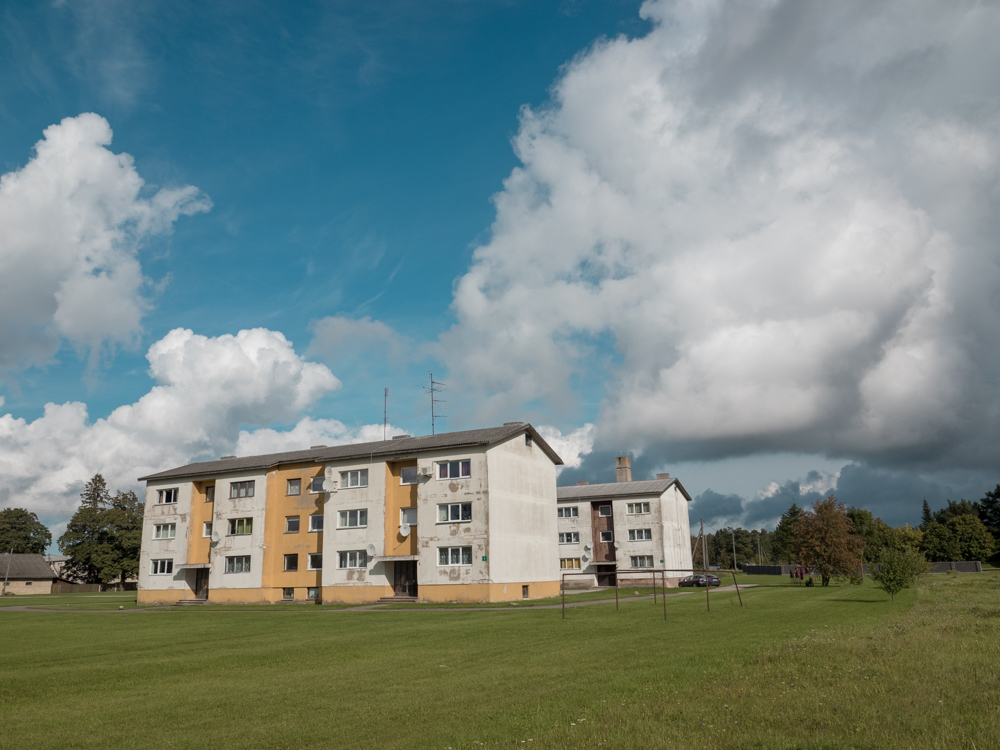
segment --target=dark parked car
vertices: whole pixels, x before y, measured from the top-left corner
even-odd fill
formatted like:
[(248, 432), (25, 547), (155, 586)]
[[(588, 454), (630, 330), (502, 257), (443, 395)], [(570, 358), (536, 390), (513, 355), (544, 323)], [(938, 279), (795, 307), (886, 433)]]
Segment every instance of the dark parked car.
[(695, 587), (720, 586), (721, 584), (719, 577), (709, 574), (694, 574), (686, 577), (679, 582), (679, 586), (684, 587)]

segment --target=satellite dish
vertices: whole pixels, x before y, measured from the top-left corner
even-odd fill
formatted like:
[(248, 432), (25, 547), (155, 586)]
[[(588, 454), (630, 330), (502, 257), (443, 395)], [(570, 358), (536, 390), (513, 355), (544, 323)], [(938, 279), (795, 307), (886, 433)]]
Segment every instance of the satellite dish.
[(584, 553), (583, 555), (582, 553), (581, 559), (583, 562), (587, 562), (590, 559), (588, 554)]
[(369, 544), (366, 549), (366, 553), (369, 559), (374, 558), (377, 552), (377, 550), (374, 544)]
[(620, 541), (616, 541), (614, 544), (615, 549), (621, 549), (621, 545), (622, 546)]
[(410, 525), (405, 522), (401, 523), (399, 532), (401, 536), (406, 537), (410, 534)]
[(322, 487), (325, 492), (337, 492), (337, 482), (330, 478), (326, 478), (323, 482)]
[(588, 543), (584, 545), (584, 550), (587, 551), (591, 550), (592, 546), (590, 543)]
[(332, 467), (327, 466), (325, 470), (325, 475), (326, 479), (333, 479), (334, 477), (334, 471), (333, 467)]
[(218, 531), (213, 531), (211, 537), (211, 545), (215, 545), (219, 543), (221, 539), (221, 537)]

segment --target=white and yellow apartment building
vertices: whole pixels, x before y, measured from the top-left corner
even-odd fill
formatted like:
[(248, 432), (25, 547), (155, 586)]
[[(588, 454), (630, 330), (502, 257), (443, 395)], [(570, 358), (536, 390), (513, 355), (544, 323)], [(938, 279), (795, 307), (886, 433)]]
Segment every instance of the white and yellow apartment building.
[(563, 462), (530, 424), (517, 422), (493, 428), (330, 447), (251, 457), (230, 457), (189, 465), (139, 478), (147, 483), (138, 598), (140, 603), (170, 603), (194, 598), (217, 603), (308, 601), (363, 603), (390, 597), (414, 597), (424, 601), (503, 601), (554, 596), (560, 591), (555, 467)]

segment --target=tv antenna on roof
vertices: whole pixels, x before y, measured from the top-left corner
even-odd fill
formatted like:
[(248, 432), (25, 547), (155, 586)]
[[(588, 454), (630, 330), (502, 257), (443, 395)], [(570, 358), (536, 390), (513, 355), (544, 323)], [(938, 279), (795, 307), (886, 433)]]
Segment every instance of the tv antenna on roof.
[(383, 435), (383, 441), (387, 440), (387, 401), (389, 393), (389, 389), (386, 387), (384, 390), (384, 404)]
[(436, 398), (436, 394), (446, 390), (446, 384), (442, 382), (433, 380), (433, 373), (429, 373), (430, 383), (430, 387), (425, 387), (423, 390), (431, 396), (431, 411), (432, 435), (436, 434), (435, 431), (435, 424), (436, 418), (447, 418), (447, 415), (436, 413), (436, 405), (448, 403), (441, 399)]

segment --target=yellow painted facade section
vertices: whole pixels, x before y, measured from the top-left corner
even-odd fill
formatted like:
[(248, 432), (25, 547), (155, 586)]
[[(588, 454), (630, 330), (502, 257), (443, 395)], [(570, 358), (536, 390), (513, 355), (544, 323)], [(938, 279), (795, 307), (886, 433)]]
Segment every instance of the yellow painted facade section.
[(204, 524), (213, 521), (214, 503), (206, 500), (208, 496), (208, 488), (215, 488), (215, 480), (192, 483), (191, 506), (189, 521), (187, 545), (187, 563), (208, 563), (211, 547), (211, 538), (203, 536)]
[(401, 515), (400, 511), (404, 508), (417, 508), (417, 485), (401, 485), (401, 469), (407, 467), (417, 467), (417, 461), (387, 462), (385, 484), (386, 489), (385, 514), (385, 551), (386, 556), (417, 555), (418, 528), (413, 528), (406, 538), (399, 533)]
[[(467, 603), (517, 601), (522, 600), (522, 585), (529, 586), (529, 599), (537, 599), (555, 597), (560, 594), (559, 581), (546, 581), (499, 584), (470, 584), (464, 585), (442, 584), (431, 585), (421, 584), (418, 589), (418, 600), (426, 602), (439, 603), (454, 602)], [(342, 603), (359, 604), (372, 603), (383, 597), (393, 596), (392, 586), (330, 586), (323, 588), (322, 597), (324, 603)]]
[[(309, 494), (310, 483), (313, 478), (323, 476), (324, 466), (313, 463), (283, 466), (268, 473), (267, 480), (262, 578), (265, 601), (281, 601), (282, 588), (296, 588), (296, 599), (305, 597), (307, 587), (320, 587), (322, 583), (322, 570), (308, 571), (308, 554), (323, 552), (323, 532), (309, 532), (310, 516), (323, 513), (324, 493)], [(298, 571), (288, 571), (284, 569), (286, 554), (297, 554)], [(299, 516), (299, 532), (286, 532), (286, 519), (291, 516)], [(288, 495), (288, 479), (299, 479), (300, 494)], [(210, 595), (210, 601), (216, 601), (214, 590)], [(276, 598), (269, 590), (273, 589), (278, 593)], [(333, 519), (324, 519), (329, 524)]]
[(387, 585), (342, 586), (330, 586), (322, 588), (322, 599), (324, 603), (366, 604), (375, 602), (380, 598), (393, 596), (392, 585)]

